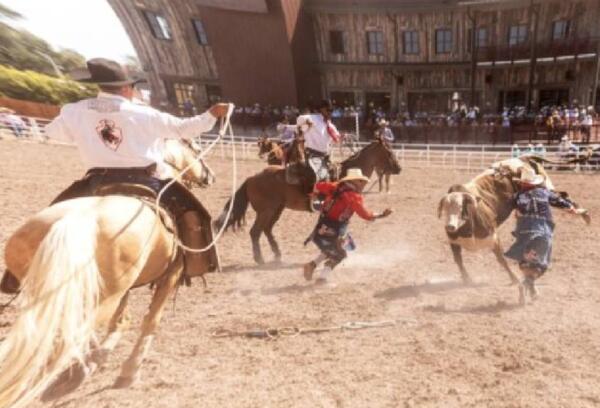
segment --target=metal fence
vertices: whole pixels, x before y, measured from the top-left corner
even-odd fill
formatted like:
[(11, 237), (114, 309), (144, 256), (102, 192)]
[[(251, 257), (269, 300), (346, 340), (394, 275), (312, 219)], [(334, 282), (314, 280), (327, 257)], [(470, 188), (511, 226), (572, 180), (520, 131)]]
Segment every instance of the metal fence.
[[(393, 150), (402, 167), (411, 168), (433, 168), (470, 171), (477, 171), (488, 168), (494, 162), (515, 157), (511, 145), (484, 145), (474, 144), (470, 145), (460, 144), (407, 144), (397, 143), (393, 145)], [(235, 136), (234, 143), (237, 157), (245, 160), (258, 158), (258, 145), (256, 139), (242, 136)], [(342, 145), (333, 149), (332, 159), (338, 162), (370, 143), (366, 142), (356, 142), (352, 147)], [(217, 144), (210, 154), (224, 159), (231, 158), (232, 143), (230, 137), (224, 137)], [(600, 158), (592, 164), (574, 165), (549, 165), (548, 168), (554, 170), (570, 170), (592, 171), (600, 169)], [(543, 152), (531, 152), (552, 160), (556, 161), (565, 159), (564, 154), (559, 151), (557, 146), (550, 146)], [(202, 145), (207, 145), (218, 136), (214, 134), (205, 134), (199, 140)], [(526, 150), (519, 153), (524, 154), (531, 153)]]
[[(394, 143), (393, 148), (394, 152), (402, 167), (409, 168), (432, 168), (471, 171), (477, 171), (487, 168), (493, 162), (513, 157), (512, 145), (504, 144), (493, 145), (471, 144), (434, 144)], [(242, 160), (258, 160), (258, 146), (256, 137), (238, 135), (234, 137), (233, 144), (238, 158)], [(44, 119), (23, 117), (25, 125), (19, 132), (19, 138), (23, 140), (34, 140), (46, 142), (44, 127), (49, 121)], [(350, 145), (344, 144), (334, 147), (333, 154), (333, 160), (340, 161), (368, 144), (368, 142), (354, 142)], [(210, 156), (225, 159), (231, 158), (232, 143), (229, 136), (224, 136), (209, 153)], [(600, 157), (590, 164), (580, 165), (564, 166), (560, 169), (573, 169), (585, 171), (599, 170), (600, 166)], [(547, 146), (545, 153), (535, 152), (551, 160), (560, 160), (565, 157), (558, 151), (558, 146)], [(217, 134), (206, 134), (196, 139), (205, 147), (217, 138)], [(0, 134), (17, 135), (15, 129), (5, 123), (0, 122)], [(555, 165), (549, 168), (559, 169)]]

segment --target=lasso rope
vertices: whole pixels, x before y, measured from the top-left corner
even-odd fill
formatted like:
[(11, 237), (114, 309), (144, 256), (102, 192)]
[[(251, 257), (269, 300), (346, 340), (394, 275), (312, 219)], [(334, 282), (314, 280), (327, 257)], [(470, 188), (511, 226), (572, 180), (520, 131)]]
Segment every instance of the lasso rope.
[(335, 326), (311, 327), (306, 328), (298, 327), (290, 327), (272, 328), (238, 331), (226, 329), (220, 329), (212, 332), (212, 337), (221, 338), (243, 337), (247, 338), (270, 339), (274, 339), (282, 337), (293, 337), (302, 334), (318, 334), (335, 331), (348, 331), (366, 329), (381, 328), (395, 326), (398, 324), (412, 325), (416, 325), (417, 321), (413, 319), (393, 319), (395, 320), (373, 321), (351, 321)]
[(190, 170), (192, 166), (201, 160), (222, 138), (228, 130), (231, 138), (232, 152), (232, 164), (233, 168), (232, 175), (232, 196), (225, 220), (218, 233), (206, 247), (202, 248), (191, 248), (182, 243), (178, 237), (174, 235), (175, 244), (180, 248), (191, 253), (200, 253), (205, 252), (214, 247), (224, 232), (233, 209), (235, 192), (236, 191), (237, 169), (236, 152), (235, 141), (230, 119), (235, 107), (234, 104), (230, 103), (228, 109), (225, 119), (221, 118), (221, 122), (218, 137), (213, 140), (196, 158), (168, 183), (160, 190), (155, 202), (156, 216), (160, 217), (160, 201), (165, 191), (176, 182), (180, 180), (185, 173)]

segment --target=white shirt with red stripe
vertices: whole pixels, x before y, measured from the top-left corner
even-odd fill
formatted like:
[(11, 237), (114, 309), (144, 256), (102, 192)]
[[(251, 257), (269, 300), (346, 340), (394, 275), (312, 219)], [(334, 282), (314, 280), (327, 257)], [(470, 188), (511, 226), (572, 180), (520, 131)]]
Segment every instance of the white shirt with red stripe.
[[(321, 114), (311, 114), (307, 115), (302, 115), (297, 118), (297, 124), (304, 132), (305, 147), (325, 154), (329, 154), (331, 150), (331, 141), (338, 143), (341, 137), (336, 127), (329, 121), (325, 121)], [(304, 131), (305, 124), (310, 121), (311, 125)]]
[(146, 167), (156, 163), (158, 175), (166, 174), (163, 156), (164, 139), (192, 138), (212, 129), (216, 122), (216, 118), (208, 112), (191, 118), (181, 119), (148, 106), (137, 104), (121, 96), (101, 92), (97, 97), (66, 105), (62, 108), (59, 116), (46, 126), (45, 131), (49, 139), (76, 144), (86, 168), (113, 168)]

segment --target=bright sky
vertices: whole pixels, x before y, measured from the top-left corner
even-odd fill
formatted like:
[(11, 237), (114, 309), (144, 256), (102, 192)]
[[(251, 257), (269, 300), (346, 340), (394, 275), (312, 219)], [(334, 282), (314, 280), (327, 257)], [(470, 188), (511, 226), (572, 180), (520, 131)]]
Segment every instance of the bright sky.
[(18, 12), (24, 16), (23, 20), (7, 21), (10, 25), (22, 27), (39, 36), (56, 48), (68, 48), (76, 50), (87, 58), (102, 57), (123, 61), (126, 55), (136, 55), (132, 45), (120, 21), (106, 0), (0, 0), (2, 4)]

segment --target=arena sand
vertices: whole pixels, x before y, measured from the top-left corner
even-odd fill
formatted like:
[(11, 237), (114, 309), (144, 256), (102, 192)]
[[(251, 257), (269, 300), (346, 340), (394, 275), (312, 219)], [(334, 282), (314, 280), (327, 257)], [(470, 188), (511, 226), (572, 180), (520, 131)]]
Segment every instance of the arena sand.
[[(468, 180), (472, 174), (442, 170), (408, 169), (395, 179), (392, 195), (369, 194), (365, 202), (375, 211), (390, 206), (395, 212), (389, 219), (369, 224), (355, 218), (350, 226), (358, 248), (333, 274), (335, 286), (316, 289), (302, 280), (300, 265), (316, 254), (314, 246), (303, 247), (302, 242), (315, 223), (315, 215), (286, 211), (275, 230), (284, 254), (284, 264), (258, 268), (253, 264), (247, 231), (226, 235), (220, 243), (224, 273), (209, 275), (206, 291), (200, 282), (179, 291), (176, 303), (170, 302), (148, 360), (143, 367), (143, 382), (125, 391), (110, 388), (138, 333), (138, 325), (151, 297), (148, 288), (135, 289), (130, 301), (133, 324), (105, 368), (72, 394), (55, 403), (60, 407), (513, 407), (600, 407), (600, 274), (598, 269), (600, 228), (596, 219), (591, 227), (558, 213), (553, 267), (541, 281), (541, 299), (533, 305), (518, 307), (516, 290), (491, 253), (466, 254), (466, 266), (478, 284), (471, 287), (463, 287), (436, 214), (437, 202), (451, 184)], [(24, 219), (42, 208), (83, 171), (75, 148), (5, 140), (0, 142), (1, 246)], [(288, 326), (305, 327), (337, 325), (350, 321), (379, 321), (398, 320), (397, 326), (359, 331), (340, 331), (283, 338), (273, 341), (210, 337), (218, 328), (238, 330)], [(568, 191), (596, 215), (600, 214), (599, 176), (567, 173), (552, 175), (557, 186)], [(220, 179), (213, 188), (195, 191), (215, 216), (222, 208), (230, 192), (230, 162), (214, 158), (208, 160)], [(16, 312), (11, 306), (0, 317), (0, 336), (7, 332)], [(240, 174), (248, 175), (262, 168), (259, 161), (240, 161)], [(500, 231), (505, 248), (511, 241), (512, 220)], [(263, 249), (268, 260), (270, 252), (263, 238)]]

